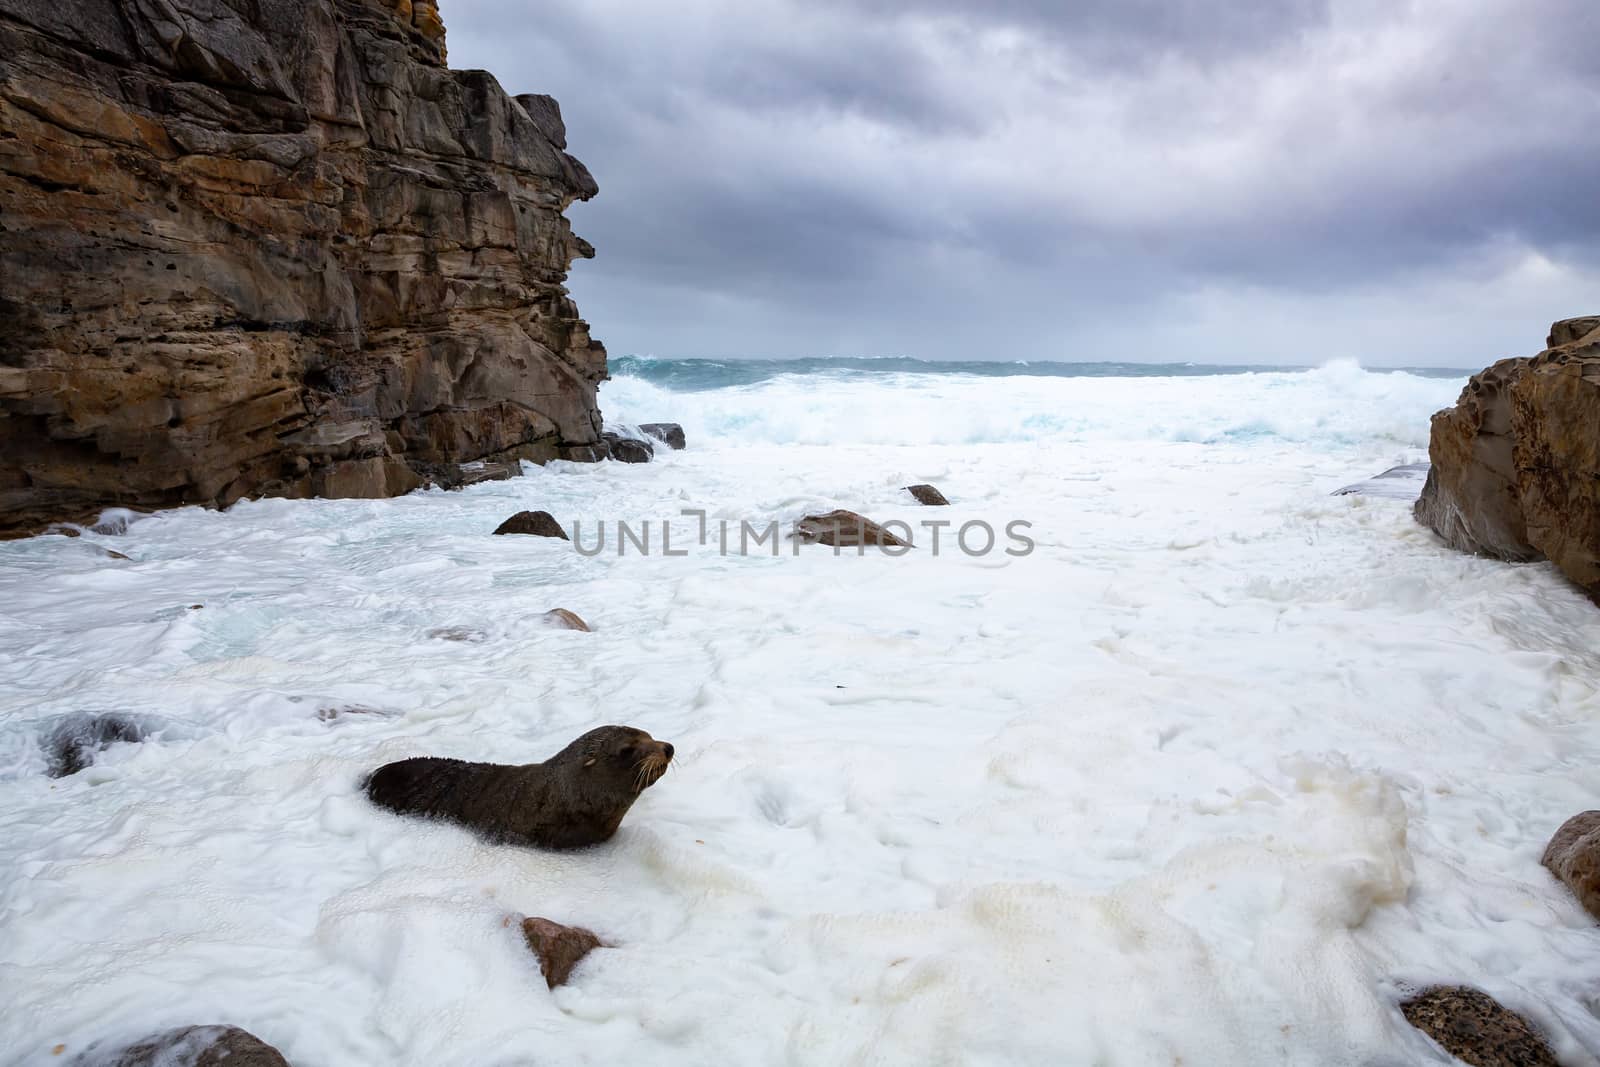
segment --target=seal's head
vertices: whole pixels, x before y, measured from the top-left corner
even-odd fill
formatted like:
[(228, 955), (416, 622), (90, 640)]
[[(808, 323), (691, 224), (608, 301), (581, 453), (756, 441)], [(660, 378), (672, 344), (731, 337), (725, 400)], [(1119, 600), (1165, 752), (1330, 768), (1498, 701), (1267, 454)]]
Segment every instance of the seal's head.
[(603, 726), (587, 732), (572, 743), (567, 750), (577, 756), (581, 775), (595, 784), (603, 783), (615, 789), (636, 795), (656, 782), (667, 770), (674, 753), (671, 743), (656, 740), (644, 731), (624, 726)]

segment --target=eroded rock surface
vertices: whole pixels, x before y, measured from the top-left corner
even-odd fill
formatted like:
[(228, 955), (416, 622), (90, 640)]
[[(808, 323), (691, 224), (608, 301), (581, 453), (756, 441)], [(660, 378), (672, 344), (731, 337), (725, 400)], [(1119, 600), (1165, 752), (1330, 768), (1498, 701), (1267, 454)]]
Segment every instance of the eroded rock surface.
[(584, 166), (567, 153), (559, 106), (547, 96), (509, 97), (489, 73), (446, 68), (443, 23), (429, 0), (189, 0), (177, 6), (132, 0), (0, 0), (0, 532), (90, 515), (105, 505), (225, 504), (254, 495), (378, 497), (463, 477), (463, 464), (594, 457), (600, 425), (594, 394), (606, 361), (562, 285), (573, 257), (593, 255), (562, 213), (598, 190)]
[(1434, 987), (1403, 1003), (1400, 1008), (1408, 1021), (1429, 1036), (1456, 1058), (1475, 1067), (1558, 1067), (1558, 1062), (1544, 1038), (1521, 1016), (1503, 1006), (1483, 992), (1465, 987)]
[(1458, 549), (1513, 561), (1549, 559), (1600, 604), (1600, 316), (1556, 322), (1548, 336), (1552, 346), (1535, 357), (1503, 360), (1472, 377), (1455, 407), (1434, 415), (1430, 443), (1431, 470), (1415, 509), (1416, 518)]

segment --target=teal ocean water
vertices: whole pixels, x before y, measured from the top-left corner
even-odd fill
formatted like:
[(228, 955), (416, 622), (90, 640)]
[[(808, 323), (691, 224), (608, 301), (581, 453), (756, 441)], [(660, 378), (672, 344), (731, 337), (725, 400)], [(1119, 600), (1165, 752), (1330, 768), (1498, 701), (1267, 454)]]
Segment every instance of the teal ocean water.
[[(612, 376), (638, 379), (674, 391), (710, 390), (765, 382), (776, 377), (821, 375), (833, 378), (868, 378), (895, 375), (941, 375), (986, 378), (1038, 377), (1053, 378), (1158, 378), (1279, 373), (1314, 370), (1311, 366), (1232, 365), (1177, 363), (1010, 361), (929, 361), (906, 357), (862, 358), (848, 357), (730, 360), (694, 359), (664, 359), (629, 355), (609, 359)], [(1439, 368), (1365, 368), (1374, 373), (1401, 373), (1430, 378), (1463, 378), (1472, 370)]]

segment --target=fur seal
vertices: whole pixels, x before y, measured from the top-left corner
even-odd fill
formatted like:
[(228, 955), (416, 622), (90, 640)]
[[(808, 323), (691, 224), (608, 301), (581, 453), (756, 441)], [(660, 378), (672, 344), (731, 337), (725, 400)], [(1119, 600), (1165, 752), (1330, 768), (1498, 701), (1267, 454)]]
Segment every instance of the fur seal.
[(491, 842), (555, 849), (579, 848), (609, 840), (638, 796), (665, 773), (674, 753), (673, 746), (635, 728), (613, 725), (591, 729), (542, 764), (504, 765), (429, 757), (413, 758), (382, 766), (365, 781), (365, 792), (374, 803), (401, 814), (444, 819), (468, 827)]

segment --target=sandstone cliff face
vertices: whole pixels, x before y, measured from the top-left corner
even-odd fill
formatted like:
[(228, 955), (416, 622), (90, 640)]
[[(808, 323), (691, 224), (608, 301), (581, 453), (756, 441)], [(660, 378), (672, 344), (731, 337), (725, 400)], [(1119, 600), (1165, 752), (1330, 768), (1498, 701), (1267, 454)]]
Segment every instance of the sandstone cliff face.
[(572, 258), (593, 254), (562, 217), (567, 206), (598, 191), (584, 166), (567, 154), (559, 107), (547, 96), (508, 97), (489, 73), (446, 69), (443, 26), (431, 0), (0, 0), (0, 531), (89, 514), (103, 505), (227, 504), (247, 495), (385, 496), (460, 478), (463, 461), (594, 457), (600, 422), (594, 396), (606, 359), (562, 286)]
[(1559, 321), (1552, 328), (1546, 350), (1535, 357), (1503, 360), (1471, 378), (1455, 407), (1434, 415), (1430, 443), (1432, 469), (1415, 510), (1416, 518), (1458, 549), (1509, 560), (1549, 559), (1600, 604), (1600, 316)]

